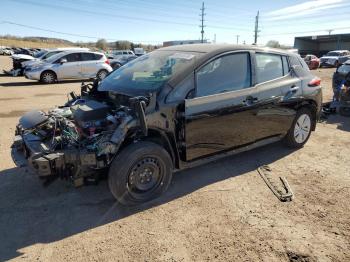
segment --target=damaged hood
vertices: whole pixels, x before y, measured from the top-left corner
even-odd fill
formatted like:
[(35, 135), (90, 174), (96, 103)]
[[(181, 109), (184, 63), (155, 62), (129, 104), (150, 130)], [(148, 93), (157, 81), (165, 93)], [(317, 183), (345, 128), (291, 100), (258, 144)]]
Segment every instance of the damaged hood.
[(15, 54), (11, 56), (13, 57), (11, 58), (16, 59), (31, 60), (32, 60), (36, 59), (32, 56), (23, 54)]
[(146, 89), (137, 88), (133, 88), (126, 86), (120, 86), (116, 87), (110, 84), (107, 80), (108, 79), (104, 79), (100, 84), (98, 87), (98, 91), (108, 92), (112, 92), (118, 94), (125, 95), (130, 97), (143, 96), (151, 96), (149, 95), (156, 92), (160, 89), (157, 86)]

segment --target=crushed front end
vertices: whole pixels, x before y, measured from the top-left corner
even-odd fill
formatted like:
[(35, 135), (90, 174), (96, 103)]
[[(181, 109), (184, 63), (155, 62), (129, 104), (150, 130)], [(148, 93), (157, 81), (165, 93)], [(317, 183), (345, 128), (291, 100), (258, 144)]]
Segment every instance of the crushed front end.
[(83, 93), (86, 95), (78, 96), (72, 95), (72, 99), (64, 106), (56, 108), (46, 113), (41, 111), (32, 111), (27, 113), (20, 118), (19, 123), (16, 128), (16, 133), (13, 148), (18, 153), (22, 154), (27, 160), (28, 165), (43, 179), (48, 183), (58, 178), (62, 178), (70, 180), (77, 186), (84, 184), (84, 182), (96, 182), (104, 171), (109, 166), (117, 152), (120, 145), (125, 137), (127, 131), (127, 127), (135, 118), (134, 110), (127, 106), (122, 105), (121, 101), (129, 101), (128, 97), (122, 96), (115, 100), (108, 99), (105, 95), (98, 94), (94, 94), (90, 91)]

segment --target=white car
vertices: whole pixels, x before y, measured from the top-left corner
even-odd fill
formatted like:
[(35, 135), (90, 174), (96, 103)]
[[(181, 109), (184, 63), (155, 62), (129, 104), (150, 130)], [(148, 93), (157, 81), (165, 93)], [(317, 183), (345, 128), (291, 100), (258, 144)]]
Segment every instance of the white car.
[(0, 53), (3, 55), (13, 55), (14, 52), (13, 51), (11, 48), (4, 48), (0, 50)]
[(59, 53), (31, 66), (27, 66), (24, 71), (24, 76), (29, 79), (38, 80), (44, 83), (53, 83), (59, 80), (68, 79), (85, 79), (96, 78), (100, 80), (104, 79), (108, 73), (112, 72), (113, 70), (104, 54), (96, 52), (71, 50)]

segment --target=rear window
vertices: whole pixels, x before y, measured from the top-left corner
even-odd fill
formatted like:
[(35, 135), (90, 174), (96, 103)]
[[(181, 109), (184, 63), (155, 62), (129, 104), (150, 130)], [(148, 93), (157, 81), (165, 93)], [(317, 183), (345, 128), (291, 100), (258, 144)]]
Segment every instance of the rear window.
[(270, 54), (261, 53), (257, 53), (256, 55), (257, 73), (256, 72), (257, 79), (257, 83), (261, 83), (275, 79), (282, 77), (284, 75), (284, 71), (283, 67), (282, 58), (280, 55)]
[(80, 54), (82, 55), (82, 61), (91, 61), (98, 60), (102, 58), (102, 55), (93, 53), (84, 53)]

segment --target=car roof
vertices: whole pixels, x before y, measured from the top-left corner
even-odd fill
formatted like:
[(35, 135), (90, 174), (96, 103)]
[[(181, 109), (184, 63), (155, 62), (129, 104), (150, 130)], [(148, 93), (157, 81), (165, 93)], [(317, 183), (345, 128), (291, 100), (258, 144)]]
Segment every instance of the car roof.
[(190, 44), (186, 45), (180, 45), (161, 48), (156, 50), (156, 52), (169, 51), (189, 52), (194, 53), (199, 53), (201, 54), (197, 60), (193, 63), (187, 66), (185, 70), (183, 70), (171, 78), (168, 83), (172, 86), (176, 86), (180, 82), (191, 72), (204, 63), (208, 60), (214, 57), (223, 53), (237, 51), (256, 51), (273, 53), (277, 54), (290, 56), (299, 57), (299, 55), (285, 50), (263, 47), (256, 46), (250, 45), (243, 45), (221, 44)]

